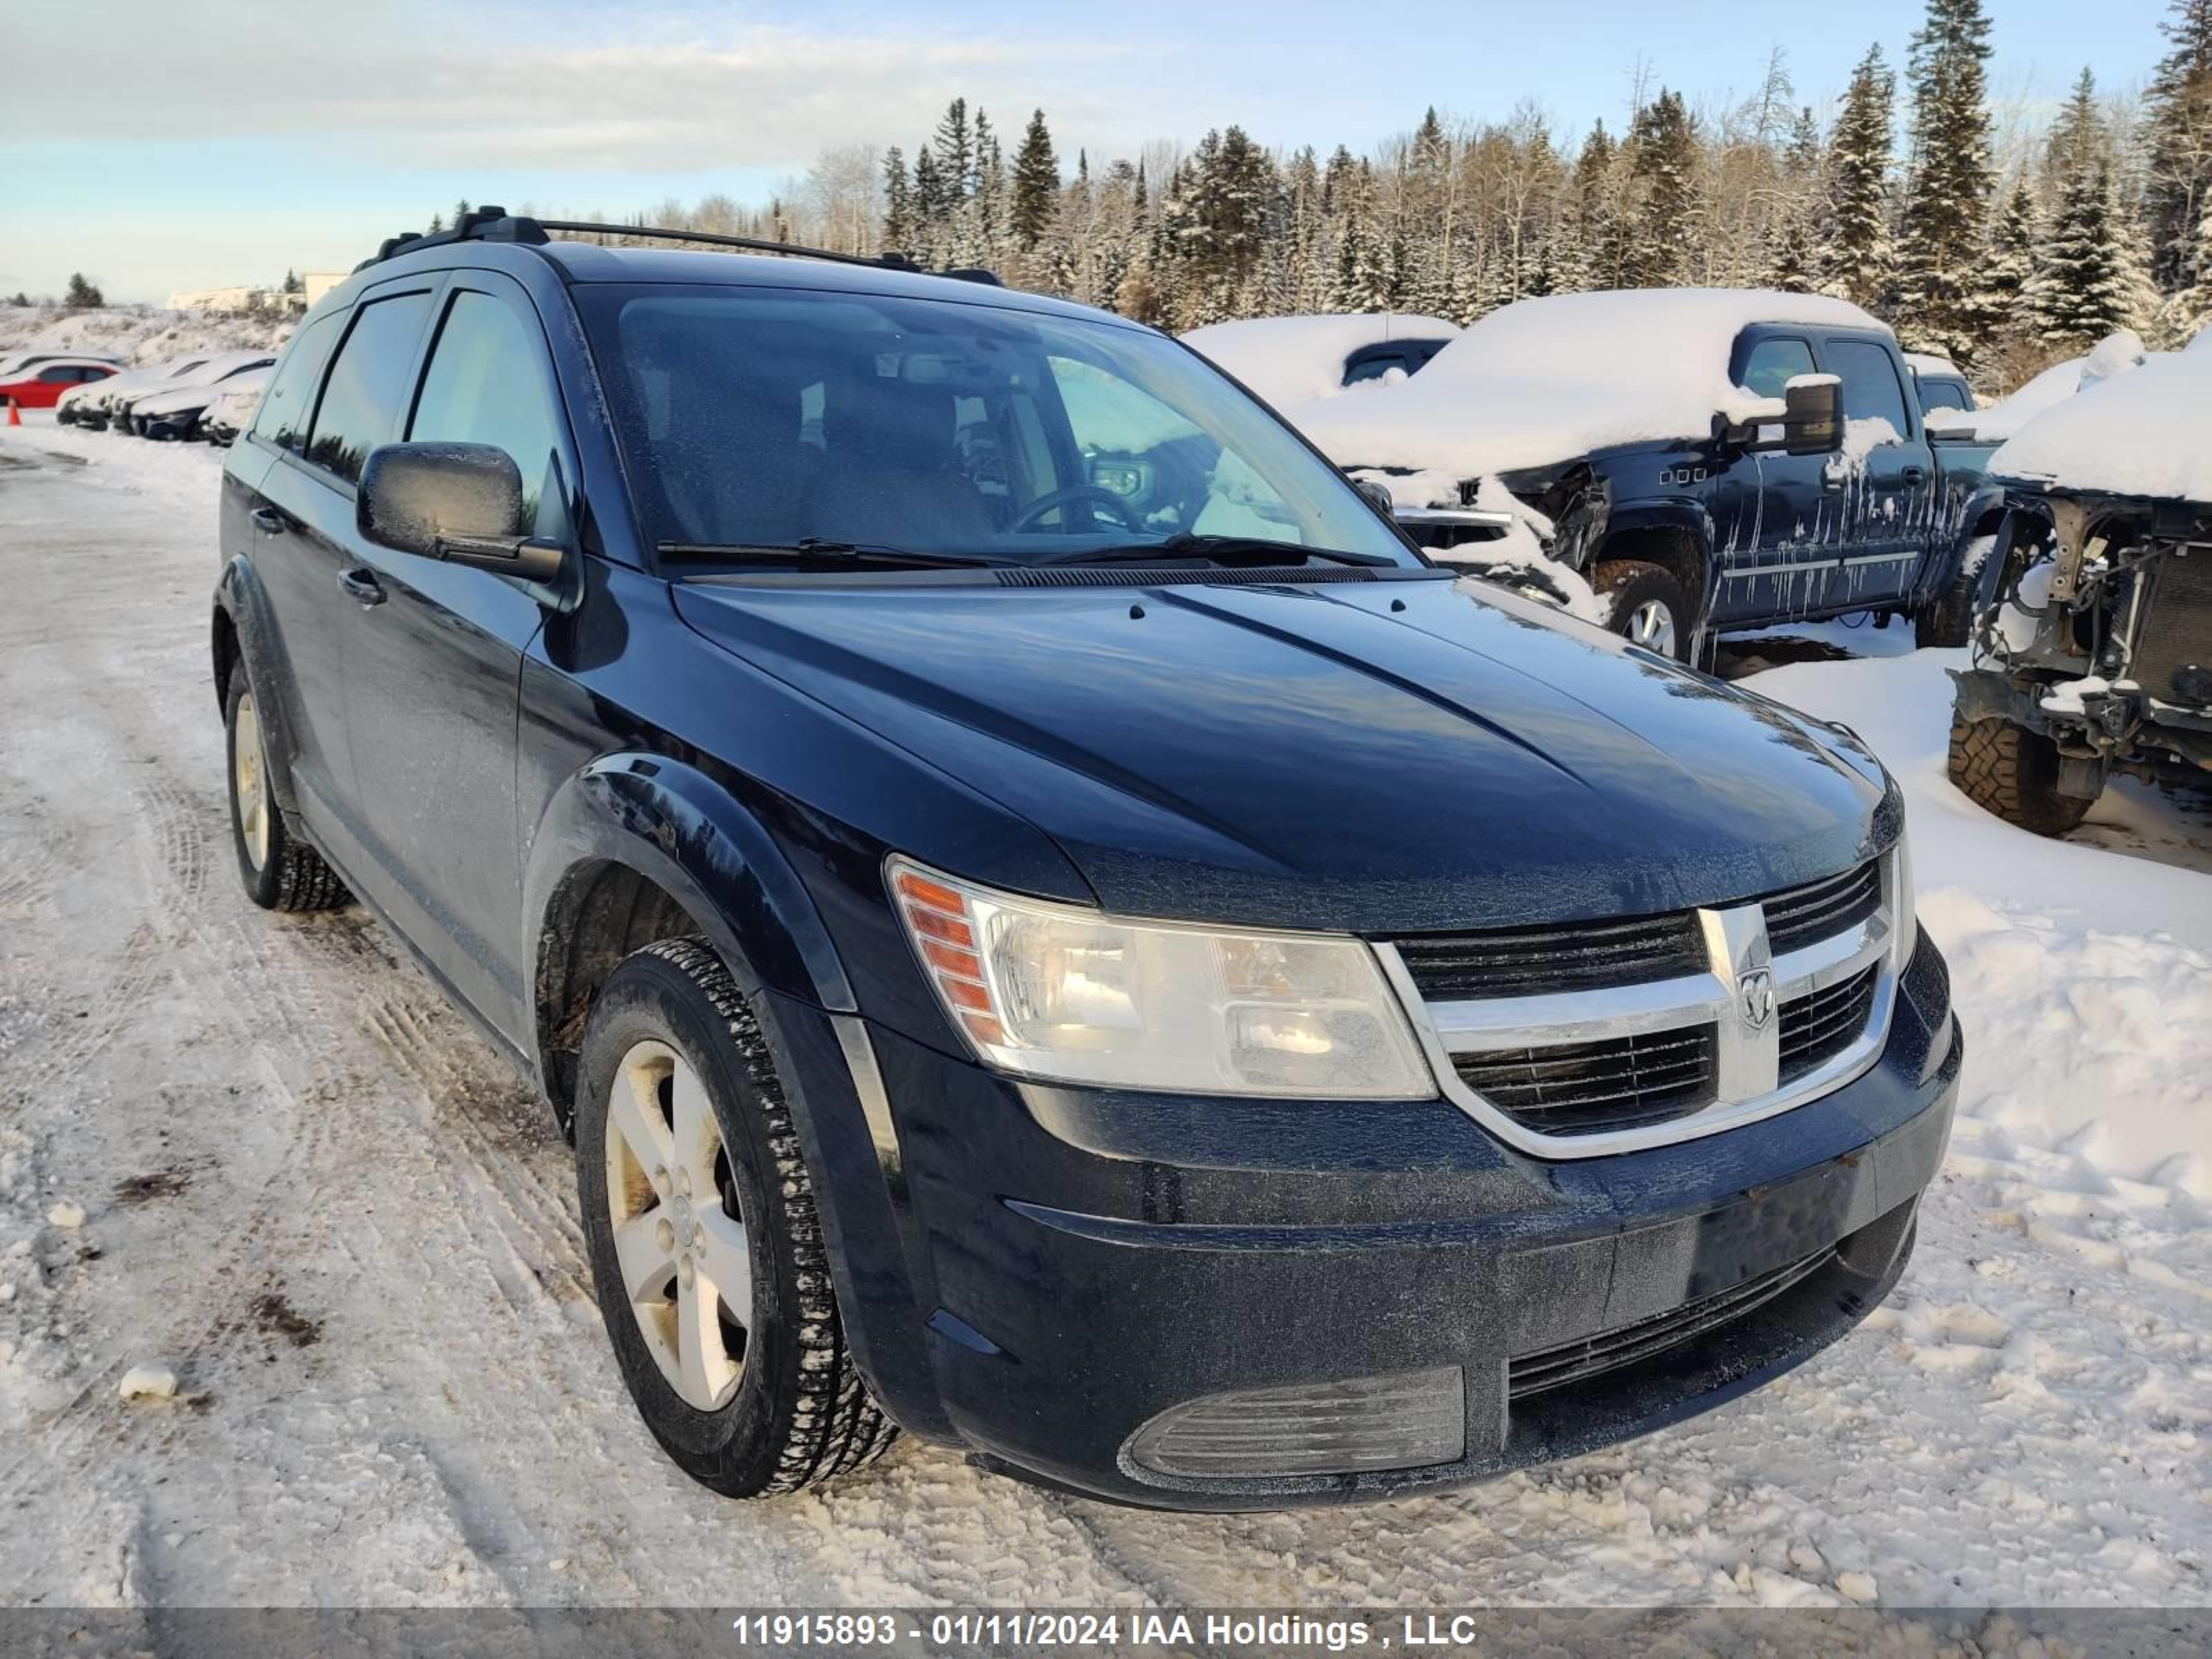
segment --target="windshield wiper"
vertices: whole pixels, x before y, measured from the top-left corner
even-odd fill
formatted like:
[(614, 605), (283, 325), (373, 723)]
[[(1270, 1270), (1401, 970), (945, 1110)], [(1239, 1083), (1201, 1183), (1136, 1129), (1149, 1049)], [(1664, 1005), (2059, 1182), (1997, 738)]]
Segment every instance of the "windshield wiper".
[(662, 541), (656, 549), (662, 559), (704, 563), (794, 565), (805, 568), (945, 568), (1003, 566), (1009, 562), (988, 556), (916, 551), (882, 544), (858, 544), (806, 537), (788, 544), (711, 544)]
[(1140, 544), (1078, 550), (1048, 556), (1031, 562), (1048, 565), (1143, 562), (1195, 557), (1225, 565), (1303, 562), (1313, 558), (1356, 567), (1394, 567), (1399, 562), (1385, 556), (1364, 554), (1262, 538), (1179, 532), (1154, 544)]

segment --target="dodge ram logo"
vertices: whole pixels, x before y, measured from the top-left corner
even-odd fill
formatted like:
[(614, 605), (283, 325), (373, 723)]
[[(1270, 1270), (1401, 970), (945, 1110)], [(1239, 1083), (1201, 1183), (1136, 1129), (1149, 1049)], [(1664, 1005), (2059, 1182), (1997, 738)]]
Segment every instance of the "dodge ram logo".
[(1744, 971), (1738, 975), (1736, 983), (1738, 1006), (1746, 1024), (1753, 1030), (1763, 1030), (1775, 1013), (1776, 1000), (1771, 970), (1764, 967)]

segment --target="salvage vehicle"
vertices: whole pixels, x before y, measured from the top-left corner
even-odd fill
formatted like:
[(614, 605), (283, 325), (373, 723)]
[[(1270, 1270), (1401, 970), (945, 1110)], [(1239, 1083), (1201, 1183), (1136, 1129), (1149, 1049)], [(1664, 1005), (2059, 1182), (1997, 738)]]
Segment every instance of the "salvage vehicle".
[(118, 372), (112, 365), (96, 360), (70, 357), (48, 357), (8, 374), (0, 374), (0, 407), (11, 402), (21, 408), (46, 408), (54, 406), (66, 392), (78, 386), (106, 380)]
[[(1418, 379), (1366, 393), (1285, 407), (1283, 412), (1334, 460), (1390, 492), (1401, 523), (1434, 556), (1479, 572), (1516, 524), (1534, 532), (1546, 556), (1583, 579), (1608, 603), (1611, 626), (1642, 644), (1686, 660), (1717, 632), (1862, 612), (1914, 618), (1923, 643), (1964, 642), (1963, 622), (1944, 607), (1969, 544), (1993, 532), (2002, 507), (1980, 477), (1989, 447), (1927, 428), (1913, 380), (1890, 330), (1856, 306), (1824, 297), (1738, 290), (1656, 289), (1527, 299), (1486, 314), (1445, 348)], [(1796, 385), (1803, 406), (1784, 428), (1784, 395)]]
[(275, 362), (274, 351), (248, 350), (218, 354), (189, 372), (174, 376), (155, 386), (126, 388), (109, 398), (106, 412), (112, 431), (143, 437), (177, 438), (189, 435), (204, 409), (218, 390), (238, 376), (270, 368)]
[(200, 420), (200, 434), (216, 447), (227, 447), (251, 425), (271, 371), (266, 368), (240, 374), (216, 389), (217, 394), (208, 404)]
[(240, 875), (256, 903), (301, 911), (358, 899), (544, 1092), (575, 1146), (584, 1240), (617, 1368), (659, 1445), (694, 1479), (738, 1497), (793, 1491), (866, 1464), (901, 1430), (1059, 1488), (1160, 1509), (1261, 1509), (1428, 1492), (1640, 1434), (1750, 1390), (1851, 1329), (1896, 1282), (1947, 1140), (1963, 1054), (1942, 957), (1916, 924), (1899, 789), (1852, 734), (1696, 676), (1601, 630), (1452, 580), (1295, 434), (1193, 351), (1141, 325), (964, 275), (739, 239), (544, 222), (483, 208), (446, 233), (393, 240), (307, 314), (225, 465), (211, 641)]
[(211, 354), (203, 352), (181, 356), (145, 368), (131, 369), (64, 392), (56, 408), (59, 423), (78, 425), (92, 430), (100, 430), (107, 425), (111, 406), (118, 397), (179, 384), (205, 366)]
[(1397, 383), (1419, 373), (1461, 331), (1456, 324), (1415, 313), (1385, 313), (1238, 319), (1201, 326), (1180, 337), (1186, 343), (1270, 404), (1281, 407), (1352, 388)]
[(2212, 406), (2212, 347), (2202, 335), (2185, 352), (2160, 356), (2124, 377), (2087, 388), (2030, 422), (1997, 452), (1991, 467), (2008, 482), (2008, 518), (1990, 563), (1990, 586), (1978, 611), (1971, 666), (1954, 672), (1956, 690), (1948, 766), (1952, 781), (1985, 810), (2038, 834), (2061, 835), (2078, 825), (2112, 775), (2199, 780), (2212, 765), (2212, 465), (2203, 437), (2203, 412)]

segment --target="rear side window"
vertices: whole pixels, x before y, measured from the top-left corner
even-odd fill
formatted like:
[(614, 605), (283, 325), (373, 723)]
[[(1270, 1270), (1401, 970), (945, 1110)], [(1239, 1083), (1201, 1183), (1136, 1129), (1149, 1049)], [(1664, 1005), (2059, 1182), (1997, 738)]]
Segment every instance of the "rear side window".
[(1941, 409), (1971, 412), (1976, 406), (1972, 392), (1962, 380), (1948, 378), (1932, 378), (1923, 376), (1919, 381), (1919, 400), (1923, 413), (1932, 413)]
[(1413, 368), (1404, 352), (1376, 352), (1355, 356), (1347, 367), (1341, 383), (1347, 386), (1362, 381), (1381, 380), (1395, 369), (1409, 374)]
[(333, 313), (316, 319), (302, 331), (263, 398), (252, 430), (257, 436), (296, 453), (304, 448), (315, 389), (343, 320), (342, 314)]
[(515, 460), (523, 483), (526, 520), (534, 520), (538, 498), (555, 447), (555, 417), (541, 373), (538, 329), (508, 304), (492, 295), (465, 289), (455, 295), (436, 341), (407, 435), (410, 441), (465, 442), (495, 446)]
[(1759, 339), (1749, 350), (1740, 384), (1757, 398), (1782, 398), (1789, 380), (1816, 372), (1808, 342), (1796, 337), (1774, 337)]
[(1841, 377), (1843, 413), (1846, 422), (1877, 418), (1888, 422), (1897, 441), (1905, 438), (1911, 429), (1893, 360), (1888, 351), (1869, 341), (1831, 340), (1828, 351), (1831, 367)]
[(370, 302), (356, 309), (354, 322), (335, 358), (317, 410), (306, 453), (309, 461), (349, 482), (357, 480), (368, 453), (392, 434), (406, 393), (417, 343), (430, 307), (429, 295), (417, 293)]

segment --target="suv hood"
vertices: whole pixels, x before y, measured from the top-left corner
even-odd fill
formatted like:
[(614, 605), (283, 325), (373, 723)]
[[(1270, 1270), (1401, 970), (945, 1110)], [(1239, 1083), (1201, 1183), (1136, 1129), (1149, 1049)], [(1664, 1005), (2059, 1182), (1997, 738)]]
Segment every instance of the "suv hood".
[[(1108, 909), (1127, 914), (1370, 933), (1492, 927), (1659, 910), (1735, 900), (1838, 872), (1888, 843), (1899, 829), (1894, 793), (1874, 762), (1826, 728), (1633, 649), (1616, 637), (1478, 585), (1437, 580), (1006, 588), (844, 580), (799, 586), (683, 584), (674, 590), (678, 612), (709, 639), (1034, 822), (1060, 843)], [(950, 863), (954, 872), (988, 882), (994, 872)]]

